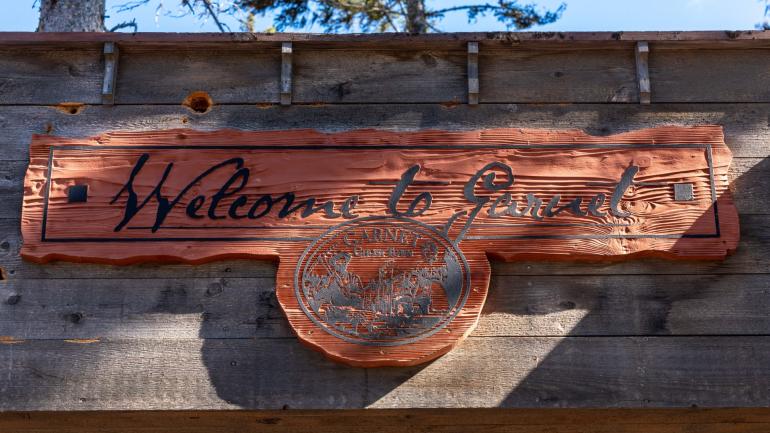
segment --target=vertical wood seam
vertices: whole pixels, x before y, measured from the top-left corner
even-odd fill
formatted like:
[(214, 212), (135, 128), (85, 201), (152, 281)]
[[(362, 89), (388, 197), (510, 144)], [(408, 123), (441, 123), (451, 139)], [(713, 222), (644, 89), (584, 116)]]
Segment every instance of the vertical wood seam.
[(651, 86), (649, 74), (649, 46), (647, 41), (639, 41), (636, 45), (635, 51), (637, 79), (639, 94), (639, 104), (651, 104)]
[(479, 90), (480, 86), (479, 83), (478, 66), (479, 44), (477, 41), (468, 42), (467, 49), (468, 53), (467, 76), (468, 74), (468, 105), (475, 105), (479, 104)]
[(102, 104), (107, 105), (114, 105), (115, 99), (115, 94), (116, 82), (118, 70), (119, 50), (118, 46), (113, 42), (105, 42), (103, 50), (104, 60), (105, 64), (103, 85), (102, 90)]
[(293, 42), (283, 42), (281, 47), (282, 59), (281, 76), (280, 99), (280, 105), (291, 105), (292, 101), (292, 66)]

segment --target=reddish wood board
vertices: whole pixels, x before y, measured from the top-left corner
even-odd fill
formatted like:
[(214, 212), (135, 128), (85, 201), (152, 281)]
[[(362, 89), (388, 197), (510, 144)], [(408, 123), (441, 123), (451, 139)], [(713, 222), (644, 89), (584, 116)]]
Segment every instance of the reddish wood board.
[(475, 328), (488, 291), (490, 267), (487, 257), (508, 261), (525, 258), (614, 260), (642, 256), (718, 260), (736, 248), (739, 234), (737, 213), (728, 189), (727, 172), (731, 157), (719, 126), (657, 128), (603, 137), (590, 136), (578, 131), (501, 129), (463, 132), (429, 131), (402, 133), (368, 130), (328, 134), (307, 130), (257, 132), (176, 130), (136, 133), (110, 133), (82, 140), (36, 135), (31, 145), (22, 214), (23, 257), (31, 261), (70, 260), (121, 264), (178, 261), (198, 263), (227, 258), (279, 259), (276, 294), (298, 339), (336, 360), (358, 366), (411, 365), (437, 358), (458, 343)]

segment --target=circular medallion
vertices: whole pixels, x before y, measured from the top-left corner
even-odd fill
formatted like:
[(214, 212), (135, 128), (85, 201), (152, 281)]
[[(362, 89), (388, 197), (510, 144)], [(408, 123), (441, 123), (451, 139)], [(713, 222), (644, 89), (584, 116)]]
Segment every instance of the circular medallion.
[(460, 311), (468, 299), (470, 287), (470, 271), (467, 261), (460, 251), (443, 233), (431, 226), (403, 217), (370, 217), (355, 220), (333, 227), (310, 245), (301, 256), (296, 269), (294, 281), (295, 294), (301, 308), (312, 321), (327, 332), (348, 342), (365, 345), (394, 346), (411, 343), (434, 334), (446, 326)]

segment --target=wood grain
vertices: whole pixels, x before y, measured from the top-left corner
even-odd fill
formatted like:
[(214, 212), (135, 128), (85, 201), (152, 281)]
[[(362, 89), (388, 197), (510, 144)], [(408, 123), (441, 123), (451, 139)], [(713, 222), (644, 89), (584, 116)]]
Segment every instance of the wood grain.
[(278, 44), (283, 41), (304, 42), (329, 42), (359, 44), (370, 43), (381, 45), (392, 43), (401, 45), (413, 43), (435, 42), (463, 44), (467, 41), (487, 41), (491, 44), (513, 44), (530, 42), (540, 44), (557, 43), (563, 45), (573, 44), (577, 42), (612, 42), (617, 44), (640, 41), (670, 42), (700, 42), (708, 45), (723, 42), (739, 47), (742, 42), (758, 43), (770, 39), (770, 35), (767, 31), (746, 30), (742, 31), (646, 31), (582, 32), (462, 32), (423, 34), (417, 35), (408, 33), (364, 34), (254, 33), (170, 33), (151, 32), (108, 34), (73, 32), (60, 33), (56, 32), (37, 33), (29, 32), (3, 32), (0, 43), (7, 45), (22, 44), (49, 44), (54, 43), (65, 45), (70, 43), (91, 44), (112, 41), (123, 43), (152, 44), (167, 45), (185, 43), (189, 44), (204, 43), (225, 43), (229, 45), (247, 45), (251, 43), (267, 43)]
[[(298, 104), (339, 103), (395, 104), (402, 103), (434, 103), (459, 104), (467, 102), (466, 46), (459, 42), (451, 45), (379, 47), (332, 44), (324, 47), (297, 44), (294, 50), (293, 103)], [(200, 47), (158, 46), (122, 46), (116, 89), (116, 104), (180, 104), (193, 91), (206, 91), (217, 104), (278, 104), (281, 63), (280, 44), (271, 43), (265, 46), (209, 45)], [(624, 46), (558, 46), (549, 48), (518, 46), (481, 47), (479, 61), (481, 103), (638, 103), (633, 43), (623, 41)], [(685, 46), (666, 47), (653, 43), (649, 54), (650, 80), (654, 89), (653, 103), (770, 102), (768, 65), (767, 44), (740, 49), (695, 49)], [(67, 102), (99, 104), (104, 70), (101, 46), (78, 48), (64, 46), (53, 49), (4, 46), (0, 40), (0, 104), (56, 105)]]
[[(615, 238), (616, 230), (590, 227), (579, 233), (609, 237), (604, 248), (599, 241), (592, 252), (577, 239), (543, 239), (534, 250), (528, 241), (508, 239), (495, 243), (496, 227), (504, 224), (507, 236), (529, 236), (530, 229), (521, 229), (512, 218), (492, 218), (489, 212), (480, 213), (464, 242), (488, 248), (486, 252), (502, 257), (583, 255), (588, 257), (638, 253), (691, 257), (721, 257), (736, 247), (738, 225), (726, 176), (731, 157), (718, 127), (662, 128), (597, 138), (577, 131), (491, 130), (475, 132), (427, 132), (403, 134), (371, 131), (358, 131), (328, 135), (310, 131), (265, 132), (261, 133), (174, 131), (140, 134), (110, 133), (90, 140), (65, 140), (54, 137), (35, 136), (27, 177), (23, 217), (25, 238), (23, 256), (41, 261), (68, 257), (67, 250), (77, 251), (74, 259), (126, 262), (134, 257), (153, 259), (155, 246), (132, 242), (132, 249), (113, 250), (107, 245), (50, 245), (40, 241), (45, 201), (48, 205), (45, 239), (117, 237), (121, 239), (141, 238), (145, 233), (113, 230), (122, 218), (122, 209), (108, 204), (121, 187), (114, 179), (127, 179), (136, 157), (153, 150), (132, 150), (132, 146), (159, 144), (193, 148), (232, 143), (240, 145), (279, 146), (260, 155), (265, 167), (257, 166), (261, 184), (255, 192), (244, 191), (250, 204), (263, 194), (279, 195), (287, 187), (302, 199), (318, 190), (333, 191), (332, 195), (316, 195), (319, 203), (360, 194), (363, 205), (354, 209), (361, 218), (385, 213), (391, 186), (380, 188), (378, 181), (396, 182), (406, 167), (422, 163), (423, 180), (449, 182), (450, 187), (440, 186), (432, 193), (446, 201), (437, 203), (421, 219), (432, 224), (444, 224), (463, 203), (455, 184), (461, 184), (490, 159), (511, 161), (524, 189), (509, 189), (515, 199), (529, 192), (539, 193), (545, 200), (565, 191), (564, 202), (602, 192), (608, 196), (628, 164), (640, 164), (638, 182), (650, 185), (635, 187), (622, 212), (631, 211), (631, 217), (618, 219), (603, 206), (604, 218), (587, 216), (585, 222), (632, 224), (623, 233), (628, 236), (649, 234), (669, 236), (691, 231), (699, 236), (714, 231), (714, 222), (701, 217), (711, 212), (712, 194), (720, 201), (719, 223), (724, 235), (723, 239), (695, 238), (684, 240), (655, 237), (638, 245)], [(206, 249), (187, 250), (186, 240), (169, 245), (164, 255), (196, 263), (241, 254), (264, 259), (276, 254), (276, 244), (255, 245), (246, 252), (240, 247), (222, 243), (214, 256)], [(295, 151), (280, 148), (299, 142), (312, 146), (417, 146), (412, 157), (402, 158), (403, 149), (377, 150), (368, 159), (346, 154), (354, 150), (337, 150), (342, 159), (333, 169), (322, 162), (327, 153), (303, 151), (303, 161)], [(101, 162), (95, 167), (75, 150), (60, 150), (65, 156), (56, 156), (50, 186), (46, 186), (50, 146), (91, 146)], [(274, 174), (267, 170), (291, 152), (294, 162), (315, 184), (306, 187), (288, 186), (298, 175), (285, 170)], [(147, 197), (169, 161), (157, 154), (146, 167), (151, 176), (133, 186)], [(678, 208), (668, 187), (675, 182), (695, 183), (696, 199)], [(67, 189), (74, 183), (90, 181), (89, 202), (78, 205), (67, 204)], [(293, 229), (284, 229), (271, 213), (265, 221), (271, 236), (298, 236)], [(336, 222), (322, 212), (292, 224), (308, 225), (317, 224), (328, 227)], [(210, 166), (207, 157), (203, 163), (186, 155), (190, 179)], [(230, 174), (202, 185), (197, 193), (211, 197)], [(217, 236), (237, 236), (222, 219), (209, 221), (205, 227), (217, 227)], [(474, 151), (474, 146), (505, 146), (525, 143), (546, 146)], [(431, 146), (449, 143), (439, 160), (431, 150), (419, 150), (419, 146)], [(168, 226), (188, 223), (179, 212), (167, 216)], [(150, 226), (155, 217), (145, 212), (134, 224)], [(552, 226), (548, 233), (570, 235), (576, 231)], [(560, 215), (559, 222), (581, 221), (575, 213)], [(377, 170), (362, 179), (354, 172), (361, 168)], [(228, 157), (225, 149), (210, 150), (217, 160)], [(91, 217), (87, 227), (68, 224), (87, 216)], [(602, 144), (643, 146), (604, 150)], [(100, 145), (127, 149), (127, 153), (100, 149)], [(564, 150), (559, 143), (590, 147)], [(460, 143), (471, 148), (452, 151), (452, 143)], [(462, 227), (453, 226), (448, 235), (455, 237)], [(711, 193), (709, 171), (713, 169), (714, 189)], [(407, 202), (417, 197), (418, 191), (404, 197)], [(190, 232), (179, 239), (204, 235)], [(696, 146), (712, 145), (710, 152)], [(499, 197), (487, 198), (489, 207)], [(669, 142), (684, 149), (665, 147)], [(592, 187), (592, 181), (609, 187)], [(579, 176), (578, 167), (583, 167), (586, 173)], [(708, 158), (713, 158), (713, 165), (709, 170)], [(653, 157), (643, 149), (655, 150)], [(676, 166), (681, 159), (688, 165)], [(178, 178), (171, 186), (186, 180)], [(348, 182), (358, 184), (349, 190)], [(310, 167), (321, 168), (312, 173)]]
[(215, 104), (228, 103), (277, 103), (279, 99), (280, 65), (280, 50), (265, 51), (181, 49), (177, 48), (171, 51), (143, 50), (123, 50), (117, 84), (116, 104), (140, 104), (150, 102), (162, 104), (180, 104), (191, 93), (197, 91), (205, 91), (213, 100)]
[(100, 104), (102, 82), (104, 69), (101, 48), (96, 49), (5, 49), (0, 52), (0, 105), (32, 103), (53, 105), (66, 102), (91, 103)]
[(481, 429), (513, 433), (543, 433), (566, 432), (598, 433), (688, 433), (695, 431), (702, 433), (765, 433), (770, 426), (767, 409), (498, 409), (328, 410), (322, 411), (302, 410), (280, 411), (135, 411), (13, 412), (0, 414), (0, 428), (7, 431), (73, 433), (89, 432), (108, 433), (147, 433), (161, 430), (195, 433), (206, 433), (215, 431), (276, 432), (356, 433), (374, 430), (385, 433), (406, 431), (420, 433), (458, 433)]
[[(508, 261), (518, 258), (617, 258), (623, 256), (722, 258), (737, 247), (738, 219), (727, 185), (726, 173), (731, 157), (718, 127), (656, 129), (595, 138), (576, 131), (490, 130), (466, 133), (433, 131), (405, 134), (371, 131), (356, 131), (327, 135), (311, 131), (252, 133), (229, 131), (206, 133), (184, 130), (137, 134), (113, 133), (87, 140), (69, 140), (44, 136), (34, 137), (25, 185), (22, 257), (41, 263), (57, 259), (114, 263), (178, 261), (197, 263), (226, 258), (279, 258), (276, 291), (279, 303), (300, 340), (333, 359), (358, 366), (415, 365), (445, 354), (475, 328), (488, 291), (490, 270), (487, 255)], [(428, 295), (432, 306), (426, 308), (415, 296), (433, 292), (416, 278), (418, 290), (407, 305), (372, 288), (374, 311), (388, 301), (387, 313), (411, 318), (415, 302), (420, 302), (420, 314), (430, 315), (433, 308), (445, 317), (432, 324), (390, 325), (364, 308), (370, 295), (350, 295), (354, 313), (339, 306), (320, 278), (315, 289), (316, 272), (339, 274), (341, 294), (382, 281), (387, 263), (400, 272), (419, 261), (421, 244), (429, 241), (444, 264), (443, 290)], [(326, 202), (325, 212), (287, 218), (265, 206), (255, 234), (244, 235), (244, 229), (254, 225), (239, 223), (233, 207), (239, 202), (257, 210), (263, 197), (278, 197), (287, 191), (297, 195), (298, 202), (312, 199), (309, 210)], [(575, 203), (579, 206), (553, 224), (537, 222), (557, 215), (536, 208), (527, 224), (496, 216), (495, 204), (505, 207), (531, 193)], [(416, 188), (397, 194), (392, 186), (412, 168), (425, 173), (419, 180), (436, 185), (430, 194), (438, 200), (415, 222), (392, 218), (405, 211), (394, 200), (431, 205)], [(392, 227), (414, 240), (407, 258), (357, 259), (356, 248), (405, 248), (406, 239), (388, 244), (369, 233)], [(169, 211), (162, 221), (148, 211), (129, 221), (123, 217), (132, 202), (143, 203), (157, 188), (188, 211)], [(359, 222), (338, 226), (345, 246), (325, 231), (339, 215), (352, 212)], [(677, 202), (671, 186), (676, 183), (694, 184), (695, 194), (687, 203)], [(580, 200), (612, 196), (610, 204), (581, 215)], [(495, 167), (503, 186), (486, 185), (479, 193), (477, 183)], [(202, 225), (190, 216), (197, 199), (197, 210), (211, 199), (207, 221)], [(87, 185), (87, 199), (75, 204), (67, 195), (74, 185)], [(239, 177), (225, 170), (212, 171), (212, 161), (232, 161)], [(614, 191), (631, 166), (638, 180), (628, 178), (618, 197)], [(352, 210), (342, 207), (334, 217), (335, 203), (350, 203), (351, 198), (362, 205)], [(219, 194), (230, 218), (214, 213)], [(340, 266), (339, 250), (347, 245), (352, 249)], [(340, 328), (346, 319), (330, 319), (332, 313), (346, 315), (351, 327)], [(260, 177), (256, 185), (248, 183), (250, 168)], [(450, 296), (450, 274), (459, 278)], [(516, 174), (498, 172), (511, 167), (499, 161), (511, 163)], [(432, 227), (449, 224), (444, 235)], [(459, 187), (467, 177), (471, 179), (460, 195)], [(237, 145), (236, 160), (228, 146)], [(509, 193), (505, 202), (494, 196)], [(294, 151), (290, 146), (312, 146)], [(622, 197), (631, 186), (631, 197)]]
[(770, 104), (656, 104), (642, 107), (637, 104), (569, 104), (560, 105), (516, 104), (482, 104), (476, 107), (433, 104), (367, 104), (357, 105), (332, 104), (315, 106), (291, 106), (215, 105), (205, 114), (196, 113), (183, 106), (83, 106), (75, 115), (55, 107), (21, 106), (0, 107), (0, 125), (5, 133), (0, 137), (0, 160), (29, 162), (29, 145), (33, 134), (44, 134), (75, 138), (93, 136), (116, 130), (140, 132), (164, 129), (189, 128), (206, 131), (229, 128), (251, 131), (269, 131), (289, 129), (310, 128), (329, 133), (359, 129), (382, 129), (395, 132), (411, 132), (423, 129), (436, 129), (452, 131), (504, 128), (579, 129), (590, 135), (604, 136), (653, 127), (674, 126), (722, 125), (728, 146), (735, 158), (767, 158), (770, 154), (770, 128), (766, 120), (770, 114)]
[[(167, 271), (168, 278), (150, 278), (139, 268), (129, 267), (142, 278), (38, 279), (9, 279), (0, 290), (0, 336), (17, 340), (81, 339), (86, 340), (155, 338), (159, 335), (168, 340), (198, 338), (254, 338), (267, 339), (292, 337), (293, 333), (282, 312), (275, 294), (275, 277), (249, 278), (221, 277), (216, 278), (190, 277), (188, 272), (174, 268)], [(770, 336), (767, 295), (770, 285), (769, 274), (750, 275), (697, 275), (573, 276), (523, 276), (493, 275), (487, 300), (472, 335), (494, 337), (529, 336), (547, 336), (736, 335)], [(70, 263), (70, 269), (82, 276), (91, 275), (89, 266)]]
[(483, 103), (517, 102), (521, 103), (568, 102), (594, 102), (631, 103), (638, 102), (638, 94), (633, 49), (626, 50), (583, 50), (577, 51), (537, 50), (482, 51), (480, 55), (480, 79), (482, 90), (480, 98)]
[(282, 409), (298, 409), (515, 407), (526, 408), (591, 407), (617, 408), (666, 407), (767, 407), (770, 403), (770, 337), (715, 336), (705, 337), (646, 337), (471, 337), (447, 355), (430, 364), (416, 367), (361, 369), (347, 367), (331, 361), (299, 344), (296, 339), (107, 339), (96, 342), (50, 340), (4, 341), (0, 346), (0, 363), (5, 372), (0, 377), (0, 409), (5, 410), (65, 410)]

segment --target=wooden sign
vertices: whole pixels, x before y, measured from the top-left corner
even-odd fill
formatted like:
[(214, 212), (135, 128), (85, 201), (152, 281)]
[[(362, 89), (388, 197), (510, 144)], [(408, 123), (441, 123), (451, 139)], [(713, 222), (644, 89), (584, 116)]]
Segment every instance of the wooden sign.
[(264, 132), (174, 130), (142, 133), (111, 133), (84, 140), (35, 135), (31, 147), (23, 207), (23, 257), (33, 261), (66, 260), (117, 263), (182, 261), (192, 263), (231, 258), (279, 259), (276, 291), (281, 307), (300, 340), (336, 360), (364, 367), (411, 365), (434, 359), (452, 348), (474, 329), (485, 301), (491, 276), (488, 257), (506, 261), (521, 259), (616, 259), (647, 256), (677, 258), (720, 259), (737, 247), (739, 220), (728, 190), (727, 172), (731, 157), (719, 126), (689, 128), (669, 127), (594, 138), (581, 132), (508, 129), (465, 132), (429, 131), (402, 133), (367, 130), (328, 134), (307, 130)]

